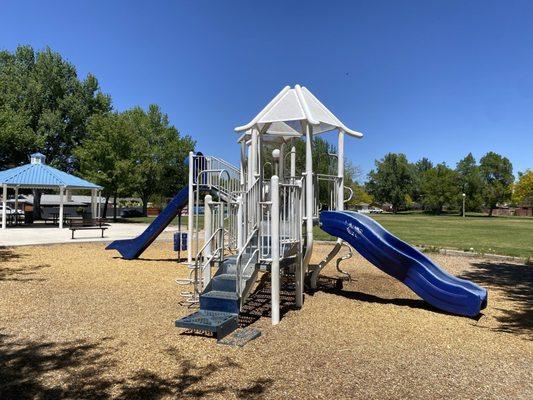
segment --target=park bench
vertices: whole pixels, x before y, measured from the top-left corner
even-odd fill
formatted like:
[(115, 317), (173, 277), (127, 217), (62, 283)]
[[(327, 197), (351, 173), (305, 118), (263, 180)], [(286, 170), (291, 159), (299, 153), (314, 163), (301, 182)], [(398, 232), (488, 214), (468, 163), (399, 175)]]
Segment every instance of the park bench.
[(69, 221), (69, 228), (72, 233), (72, 239), (74, 239), (74, 232), (78, 230), (101, 230), (101, 237), (104, 238), (104, 231), (108, 229), (109, 224), (107, 224), (105, 219), (73, 219)]

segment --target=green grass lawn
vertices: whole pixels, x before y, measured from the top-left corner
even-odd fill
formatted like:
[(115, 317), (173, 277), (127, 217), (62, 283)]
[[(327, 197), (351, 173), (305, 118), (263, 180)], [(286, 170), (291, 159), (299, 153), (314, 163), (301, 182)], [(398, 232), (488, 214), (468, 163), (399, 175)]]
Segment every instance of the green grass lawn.
[[(436, 216), (417, 213), (401, 213), (396, 215), (392, 214), (372, 215), (383, 226), (404, 241), (417, 246), (429, 246), (487, 253), (533, 258), (533, 218), (509, 217), (489, 217), (478, 215), (469, 215), (465, 219), (455, 215), (446, 215)], [(336, 240), (316, 226), (314, 230), (315, 238), (319, 240)], [(149, 223), (153, 221), (152, 217), (122, 219), (123, 222)], [(182, 219), (182, 226), (186, 227), (188, 219), (185, 215)], [(200, 216), (199, 224), (203, 227), (203, 216)], [(177, 225), (177, 218), (172, 222)]]
[[(519, 217), (502, 217), (470, 216), (466, 218), (450, 215), (435, 216), (416, 213), (371, 215), (384, 227), (403, 240), (411, 244), (419, 246), (432, 246), (440, 248), (448, 248), (485, 253), (491, 253), (522, 257), (533, 257), (533, 218)], [(331, 236), (322, 231), (319, 227), (315, 227), (315, 237), (320, 240), (333, 240)]]

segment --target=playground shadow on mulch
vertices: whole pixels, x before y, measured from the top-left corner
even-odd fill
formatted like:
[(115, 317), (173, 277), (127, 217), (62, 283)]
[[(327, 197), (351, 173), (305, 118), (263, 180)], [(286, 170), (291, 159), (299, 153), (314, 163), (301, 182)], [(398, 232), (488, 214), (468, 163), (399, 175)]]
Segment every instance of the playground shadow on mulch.
[(324, 276), (320, 276), (319, 278), (317, 290), (320, 291), (349, 299), (368, 303), (381, 304), (389, 304), (435, 312), (441, 314), (449, 314), (434, 307), (421, 299), (401, 298), (384, 298), (374, 295), (357, 291), (345, 290), (338, 284), (339, 280), (336, 278), (332, 278)]
[[(269, 274), (265, 274), (255, 290), (249, 297), (247, 301), (244, 305), (239, 315), (239, 326), (242, 328), (247, 327), (263, 317), (271, 318), (271, 291), (270, 276)], [(296, 309), (295, 302), (295, 292), (294, 285), (290, 283), (282, 282), (280, 289), (280, 318), (283, 318), (284, 315), (291, 310)]]
[(494, 318), (499, 322), (499, 326), (493, 329), (504, 332), (523, 334), (529, 335), (533, 340), (533, 267), (525, 265), (507, 263), (485, 262), (472, 263), (472, 269), (462, 274), (460, 277), (466, 279), (471, 280), (485, 287), (489, 290), (489, 305), (491, 296), (490, 292), (491, 288), (497, 289), (502, 291), (506, 299), (514, 303), (513, 309), (496, 309), (502, 313)]
[[(169, 376), (163, 376), (153, 371), (141, 370), (128, 376), (118, 376), (113, 372), (118, 362), (112, 357), (117, 349), (111, 344), (112, 338), (105, 338), (98, 341), (79, 340), (60, 343), (56, 342), (23, 340), (4, 333), (0, 333), (0, 398), (5, 399), (109, 399), (159, 399), (163, 397), (182, 398), (201, 398), (216, 394), (243, 399), (260, 398), (272, 386), (273, 380), (263, 378), (252, 381), (245, 387), (238, 388), (206, 382), (214, 373), (223, 369), (238, 370), (244, 367), (228, 358), (200, 366), (181, 356), (177, 349), (167, 349), (167, 355), (175, 361), (176, 371)], [(60, 383), (49, 380), (57, 371), (61, 373)]]

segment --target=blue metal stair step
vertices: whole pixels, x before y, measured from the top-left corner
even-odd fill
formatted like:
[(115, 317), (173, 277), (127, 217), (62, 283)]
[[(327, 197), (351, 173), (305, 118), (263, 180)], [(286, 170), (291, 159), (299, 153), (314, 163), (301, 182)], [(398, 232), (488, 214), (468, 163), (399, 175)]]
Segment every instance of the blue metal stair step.
[(238, 315), (233, 313), (205, 310), (200, 310), (188, 316), (181, 318), (174, 323), (176, 327), (198, 331), (209, 332), (215, 333), (218, 341), (228, 334), (234, 331), (238, 326)]
[(202, 310), (219, 311), (232, 313), (237, 314), (239, 313), (240, 309), (239, 299), (237, 295), (234, 291), (229, 291), (211, 290), (211, 291), (204, 293), (200, 295), (200, 309)]
[(224, 291), (231, 292), (229, 291), (235, 292), (237, 285), (237, 277), (235, 274), (221, 273), (222, 274), (215, 275), (212, 280), (212, 289), (216, 291)]

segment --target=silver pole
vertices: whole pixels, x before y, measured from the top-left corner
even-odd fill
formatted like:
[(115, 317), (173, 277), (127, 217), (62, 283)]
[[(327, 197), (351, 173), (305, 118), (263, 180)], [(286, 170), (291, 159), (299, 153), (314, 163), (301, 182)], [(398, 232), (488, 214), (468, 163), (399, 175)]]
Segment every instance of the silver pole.
[(314, 204), (313, 175), (312, 152), (312, 128), (309, 123), (305, 122), (306, 140), (306, 180), (305, 178), (306, 186), (306, 236), (307, 237), (306, 244), (306, 250), (303, 263), (304, 271), (307, 270), (312, 255), (313, 247), (313, 212)]
[(272, 260), (271, 273), (272, 325), (277, 325), (280, 320), (280, 275), (279, 232), (279, 178), (275, 175), (271, 177), (272, 218), (271, 223), (272, 226), (271, 231), (271, 252)]
[(344, 210), (344, 131), (341, 129), (339, 129), (338, 134), (338, 152), (337, 157), (338, 171), (337, 173), (338, 177), (337, 210)]
[[(206, 242), (211, 238), (212, 232), (212, 212), (211, 208), (212, 196), (210, 195), (205, 195), (204, 212), (204, 229), (205, 235), (204, 235), (206, 246), (204, 251), (205, 255), (204, 259), (210, 258), (211, 254), (211, 244)], [(203, 289), (207, 288), (207, 285), (211, 279), (211, 271), (210, 266), (205, 266), (203, 273)]]
[(192, 262), (192, 245), (193, 227), (194, 197), (194, 154), (191, 150), (189, 153), (189, 163), (188, 202), (188, 232), (187, 239), (188, 263), (191, 264)]

